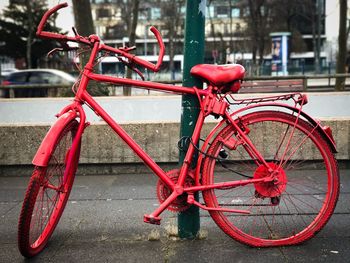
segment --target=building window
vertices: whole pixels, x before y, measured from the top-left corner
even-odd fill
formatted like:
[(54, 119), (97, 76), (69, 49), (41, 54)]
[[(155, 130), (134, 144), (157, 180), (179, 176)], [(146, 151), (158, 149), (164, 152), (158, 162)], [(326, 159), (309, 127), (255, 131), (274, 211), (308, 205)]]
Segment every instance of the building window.
[(208, 15), (208, 17), (214, 17), (214, 6), (208, 6), (207, 8), (207, 12), (206, 12)]
[(109, 12), (110, 10), (105, 8), (101, 8), (97, 10), (97, 18), (106, 18), (110, 17), (110, 12)]
[(227, 6), (217, 6), (216, 10), (217, 12), (217, 17), (220, 18), (225, 18), (229, 17), (229, 7)]
[(143, 20), (148, 20), (149, 18), (149, 9), (143, 8), (145, 9), (141, 9), (139, 10), (138, 19)]
[(154, 20), (159, 19), (161, 16), (161, 9), (159, 8), (151, 8), (151, 19)]
[(238, 8), (232, 8), (231, 11), (231, 16), (234, 18), (239, 18), (240, 16), (240, 9)]
[(247, 7), (243, 9), (243, 14), (242, 12), (243, 17), (247, 17), (250, 16), (250, 12), (249, 7)]

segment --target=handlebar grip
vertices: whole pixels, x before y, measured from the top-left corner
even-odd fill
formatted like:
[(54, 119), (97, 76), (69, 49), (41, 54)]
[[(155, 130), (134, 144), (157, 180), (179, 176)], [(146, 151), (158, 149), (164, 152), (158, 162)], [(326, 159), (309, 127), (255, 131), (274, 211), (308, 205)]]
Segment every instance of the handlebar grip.
[(69, 5), (65, 2), (57, 5), (51, 9), (48, 10), (43, 16), (38, 26), (36, 34), (37, 36), (41, 36), (44, 26), (46, 23), (49, 17), (58, 10), (60, 9), (68, 6)]
[(160, 49), (159, 53), (158, 58), (157, 64), (154, 66), (154, 70), (152, 71), (158, 72), (160, 68), (163, 61), (164, 54), (165, 52), (165, 48), (160, 32), (153, 26), (151, 26), (150, 30), (155, 36), (158, 42)]

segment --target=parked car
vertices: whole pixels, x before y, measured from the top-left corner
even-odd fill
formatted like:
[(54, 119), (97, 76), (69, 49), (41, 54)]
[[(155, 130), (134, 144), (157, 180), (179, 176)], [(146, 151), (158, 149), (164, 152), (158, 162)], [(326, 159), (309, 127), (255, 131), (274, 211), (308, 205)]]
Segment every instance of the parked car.
[(14, 68), (8, 68), (4, 69), (1, 69), (1, 77), (4, 78), (8, 76), (10, 74), (14, 72), (17, 72), (18, 70)]
[[(2, 85), (32, 85), (41, 84), (64, 85), (71, 85), (75, 82), (75, 78), (69, 74), (65, 72), (59, 70), (49, 69), (29, 69), (27, 70), (21, 70), (11, 73), (3, 79)], [(47, 96), (47, 89), (39, 88), (23, 88), (15, 90), (15, 97), (43, 97)], [(5, 95), (7, 98), (8, 94)]]

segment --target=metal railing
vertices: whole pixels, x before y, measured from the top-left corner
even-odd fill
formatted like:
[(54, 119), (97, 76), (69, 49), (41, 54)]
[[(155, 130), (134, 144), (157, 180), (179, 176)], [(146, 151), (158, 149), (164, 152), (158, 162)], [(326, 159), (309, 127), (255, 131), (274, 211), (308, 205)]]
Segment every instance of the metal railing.
[[(285, 92), (289, 90), (285, 86), (282, 90), (278, 83), (282, 81), (300, 81), (301, 90), (305, 92), (324, 92), (335, 91), (335, 84), (336, 78), (345, 78), (345, 90), (350, 91), (350, 74), (331, 74), (327, 75), (304, 75), (282, 76), (270, 76), (246, 77), (244, 81), (244, 86), (249, 86), (249, 82), (254, 83), (255, 87), (259, 87), (259, 83), (262, 84), (259, 93), (263, 88), (263, 82), (269, 82), (271, 86), (264, 91), (266, 92)], [(0, 98), (32, 97), (66, 97), (73, 96), (70, 85), (64, 85), (38, 84), (36, 85), (0, 85)], [(98, 85), (105, 88), (107, 87), (110, 91), (110, 95), (114, 96), (118, 94), (115, 91), (115, 85), (103, 83)], [(171, 81), (159, 81), (160, 83), (173, 84), (181, 84), (183, 80), (175, 80)], [(295, 91), (295, 87), (290, 84), (290, 91)], [(255, 92), (254, 88), (247, 92)], [(148, 93), (144, 93), (144, 95), (150, 94), (149, 91)], [(274, 81), (276, 85), (271, 84)]]

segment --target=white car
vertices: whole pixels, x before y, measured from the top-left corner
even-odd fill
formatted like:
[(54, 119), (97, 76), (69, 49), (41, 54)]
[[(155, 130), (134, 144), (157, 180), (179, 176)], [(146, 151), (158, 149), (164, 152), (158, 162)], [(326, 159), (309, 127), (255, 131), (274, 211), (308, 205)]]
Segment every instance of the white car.
[(70, 85), (75, 82), (75, 78), (69, 74), (65, 72), (59, 70), (51, 69), (29, 69), (27, 70), (21, 70), (8, 74), (3, 81), (3, 85), (23, 85), (44, 84), (65, 85)]
[[(62, 86), (61, 85), (71, 86), (75, 83), (76, 79), (68, 73), (59, 70), (49, 69), (29, 69), (27, 70), (19, 70), (11, 73), (6, 76), (2, 82), (2, 86), (15, 85), (24, 85), (29, 87), (18, 88), (14, 89), (14, 97), (48, 97), (48, 88), (37, 88), (34, 86), (42, 84)], [(4, 89), (0, 90), (0, 97), (10, 97), (9, 90)]]
[(14, 68), (10, 68), (8, 69), (1, 69), (1, 77), (6, 77), (10, 74), (19, 70)]

